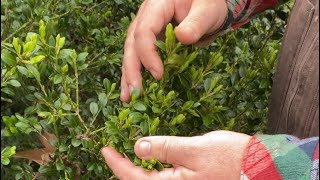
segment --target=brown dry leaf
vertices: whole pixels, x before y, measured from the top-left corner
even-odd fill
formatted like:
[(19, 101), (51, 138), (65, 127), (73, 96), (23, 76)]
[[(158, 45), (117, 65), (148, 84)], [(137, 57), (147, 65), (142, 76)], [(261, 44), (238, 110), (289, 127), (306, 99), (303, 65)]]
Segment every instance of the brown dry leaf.
[(22, 158), (30, 160), (28, 161), (33, 161), (41, 165), (46, 164), (51, 160), (50, 156), (55, 152), (56, 148), (50, 144), (50, 141), (58, 139), (56, 137), (56, 136), (45, 131), (39, 138), (40, 141), (45, 148), (40, 148), (42, 149), (36, 148), (31, 150), (16, 152), (15, 156), (13, 157), (18, 158)]

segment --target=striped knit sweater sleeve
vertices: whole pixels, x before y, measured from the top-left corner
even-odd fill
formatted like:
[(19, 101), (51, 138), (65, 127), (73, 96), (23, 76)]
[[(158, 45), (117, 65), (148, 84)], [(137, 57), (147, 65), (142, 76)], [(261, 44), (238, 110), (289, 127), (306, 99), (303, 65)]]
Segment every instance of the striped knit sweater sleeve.
[(249, 142), (245, 151), (243, 158), (241, 172), (241, 180), (296, 180), (319, 180), (319, 136), (301, 140), (293, 136), (280, 134), (282, 135), (261, 135), (253, 136)]
[(226, 0), (227, 2), (228, 10), (228, 14), (224, 24), (218, 31), (219, 34), (223, 34), (231, 30), (236, 29), (245, 24), (248, 23), (251, 17), (267, 9), (272, 8), (276, 6), (284, 3), (288, 1), (289, 0)]

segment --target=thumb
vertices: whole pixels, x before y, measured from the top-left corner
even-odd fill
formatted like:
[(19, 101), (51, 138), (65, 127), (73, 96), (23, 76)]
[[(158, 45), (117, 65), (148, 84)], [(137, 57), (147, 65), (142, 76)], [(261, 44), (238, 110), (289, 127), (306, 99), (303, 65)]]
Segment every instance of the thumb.
[(186, 166), (191, 160), (190, 159), (195, 153), (196, 145), (195, 147), (195, 142), (197, 142), (196, 137), (187, 137), (165, 136), (153, 136), (151, 137), (147, 137), (139, 139), (136, 143), (134, 147), (134, 152), (135, 150), (136, 155), (142, 159), (149, 160), (154, 158), (164, 163)]
[(190, 10), (188, 14), (182, 22), (177, 26), (175, 30), (176, 36), (179, 41), (184, 44), (192, 44), (198, 41), (204, 34), (213, 32), (222, 26), (224, 22), (227, 15), (228, 10), (227, 8), (227, 4), (225, 0), (196, 0), (198, 1), (193, 1)]

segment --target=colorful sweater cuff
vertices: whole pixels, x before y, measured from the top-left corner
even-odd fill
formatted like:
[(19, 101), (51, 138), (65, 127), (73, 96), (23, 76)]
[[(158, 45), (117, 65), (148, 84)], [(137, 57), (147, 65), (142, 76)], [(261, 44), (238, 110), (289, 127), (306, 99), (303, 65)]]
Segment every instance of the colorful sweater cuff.
[(319, 137), (315, 137), (302, 140), (292, 136), (286, 135), (258, 135), (252, 137), (247, 147), (243, 158), (241, 172), (241, 180), (256, 180), (270, 179), (274, 180), (287, 179), (307, 179), (314, 180), (319, 179)]
[(286, 2), (286, 0), (227, 0), (228, 11), (228, 15), (226, 21), (221, 30), (226, 32), (231, 30), (236, 29), (245, 24), (249, 22), (250, 17), (265, 10), (273, 7), (279, 4)]

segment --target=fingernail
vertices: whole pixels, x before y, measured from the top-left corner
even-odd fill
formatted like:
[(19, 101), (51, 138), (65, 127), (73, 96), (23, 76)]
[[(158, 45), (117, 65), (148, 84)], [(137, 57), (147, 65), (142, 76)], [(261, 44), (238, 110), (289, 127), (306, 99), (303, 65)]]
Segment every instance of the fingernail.
[(142, 141), (141, 143), (140, 141), (139, 147), (139, 151), (141, 156), (145, 156), (149, 155), (151, 149), (151, 145), (150, 143), (146, 141)]

